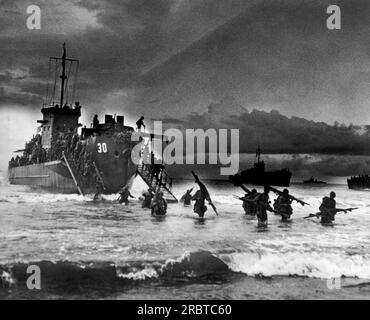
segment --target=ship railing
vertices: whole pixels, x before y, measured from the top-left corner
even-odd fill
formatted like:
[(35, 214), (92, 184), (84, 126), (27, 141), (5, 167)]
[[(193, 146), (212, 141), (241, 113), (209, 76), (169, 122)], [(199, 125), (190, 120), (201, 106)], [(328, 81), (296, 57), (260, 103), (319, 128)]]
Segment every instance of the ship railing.
[(140, 164), (137, 168), (137, 173), (139, 174), (149, 187), (151, 187), (155, 189), (159, 188), (164, 194), (167, 199), (174, 202), (178, 202), (177, 198), (176, 198), (172, 192), (172, 180), (163, 167), (159, 173), (155, 174), (153, 170), (153, 165), (149, 164)]

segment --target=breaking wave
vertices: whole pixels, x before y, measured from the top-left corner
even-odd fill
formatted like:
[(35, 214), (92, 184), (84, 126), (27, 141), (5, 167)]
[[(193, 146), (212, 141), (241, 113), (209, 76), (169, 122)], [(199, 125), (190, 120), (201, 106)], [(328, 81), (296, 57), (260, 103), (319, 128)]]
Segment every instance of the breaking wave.
[(0, 186), (4, 186), (9, 185), (8, 178), (7, 179), (7, 174), (4, 172), (0, 170)]
[(117, 265), (111, 262), (78, 262), (60, 261), (56, 262), (46, 261), (31, 263), (15, 263), (0, 266), (0, 276), (2, 287), (25, 286), (26, 280), (28, 276), (26, 271), (28, 266), (32, 264), (38, 265), (41, 269), (43, 286), (69, 288), (76, 286), (107, 286), (114, 287), (118, 285), (124, 285), (133, 281), (169, 280), (173, 281), (186, 279), (196, 281), (218, 277), (232, 276), (234, 274), (243, 274), (247, 276), (267, 277), (274, 276), (296, 276), (326, 279), (338, 277), (346, 277), (370, 279), (369, 258), (356, 255), (345, 257), (334, 254), (322, 255), (315, 253), (307, 254), (297, 253), (285, 254), (271, 253), (261, 254), (256, 252), (244, 253), (230, 253), (217, 255), (207, 251), (198, 251), (184, 254), (176, 259), (170, 259), (166, 261), (132, 261), (121, 265)]
[(335, 254), (312, 252), (290, 252), (285, 253), (269, 252), (262, 254), (254, 252), (248, 253), (234, 253), (224, 258), (231, 270), (243, 273), (249, 276), (255, 276), (259, 275), (268, 276), (298, 276), (314, 278), (322, 278), (327, 279), (341, 277), (348, 277), (370, 279), (370, 256), (352, 255), (345, 256), (342, 254)]
[[(20, 193), (2, 194), (0, 197), (0, 202), (6, 202), (15, 204), (24, 203), (53, 203), (70, 201), (79, 202), (93, 202), (93, 195), (87, 195), (83, 196), (76, 194), (63, 194), (41, 193), (34, 193), (28, 192), (30, 193)], [(118, 195), (113, 194), (111, 195), (102, 195), (103, 201), (113, 201), (117, 199)]]
[(227, 265), (209, 252), (205, 251), (201, 251), (187, 254), (177, 259), (170, 259), (166, 261), (134, 261), (118, 266), (111, 262), (87, 262), (83, 263), (79, 262), (59, 261), (55, 262), (47, 261), (24, 263), (16, 263), (0, 266), (1, 283), (3, 287), (10, 287), (16, 285), (25, 285), (28, 276), (27, 269), (29, 265), (35, 265), (39, 266), (42, 273), (42, 281), (44, 285), (61, 286), (68, 286), (72, 284), (87, 285), (94, 283), (98, 285), (105, 284), (115, 285), (120, 282), (144, 280), (162, 278), (166, 279), (191, 278), (200, 278), (208, 276), (227, 274), (231, 272)]

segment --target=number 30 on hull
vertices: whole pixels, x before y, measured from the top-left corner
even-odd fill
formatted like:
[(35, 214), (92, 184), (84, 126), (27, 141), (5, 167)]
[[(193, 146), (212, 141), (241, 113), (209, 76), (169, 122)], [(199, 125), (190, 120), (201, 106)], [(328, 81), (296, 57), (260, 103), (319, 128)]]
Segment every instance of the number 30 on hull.
[(97, 143), (98, 153), (107, 153), (107, 144), (105, 143)]

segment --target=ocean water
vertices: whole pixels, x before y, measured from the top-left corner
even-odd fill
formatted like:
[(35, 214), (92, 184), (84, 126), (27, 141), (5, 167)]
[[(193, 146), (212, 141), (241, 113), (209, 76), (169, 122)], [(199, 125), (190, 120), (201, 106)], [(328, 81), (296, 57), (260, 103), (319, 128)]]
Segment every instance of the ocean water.
[[(268, 229), (257, 229), (257, 220), (244, 216), (240, 201), (235, 199), (233, 195), (243, 196), (241, 190), (225, 182), (205, 181), (219, 212), (217, 217), (209, 206), (204, 222), (197, 219), (190, 207), (185, 207), (181, 204), (170, 204), (166, 218), (152, 218), (149, 211), (142, 209), (140, 201), (136, 198), (127, 206), (114, 202), (118, 195), (104, 196), (103, 201), (93, 202), (91, 196), (52, 194), (22, 186), (11, 186), (3, 182), (0, 187), (0, 299), (244, 299), (370, 299), (370, 191), (349, 191), (345, 185), (328, 185), (315, 187), (296, 184), (290, 188), (292, 194), (307, 201), (311, 206), (293, 205), (294, 211), (292, 223), (284, 223), (276, 216), (270, 213)], [(321, 226), (316, 219), (303, 219), (307, 214), (317, 212), (321, 198), (333, 190), (337, 192), (338, 207), (360, 207), (356, 211), (346, 214), (338, 214), (334, 227)], [(34, 263), (41, 268), (41, 290), (28, 290), (26, 286), (27, 275), (26, 268)], [(174, 193), (180, 197), (185, 190), (193, 185), (192, 181), (175, 181)], [(145, 187), (140, 181), (135, 181), (132, 193), (138, 197)], [(274, 199), (275, 195), (271, 193), (269, 198)]]

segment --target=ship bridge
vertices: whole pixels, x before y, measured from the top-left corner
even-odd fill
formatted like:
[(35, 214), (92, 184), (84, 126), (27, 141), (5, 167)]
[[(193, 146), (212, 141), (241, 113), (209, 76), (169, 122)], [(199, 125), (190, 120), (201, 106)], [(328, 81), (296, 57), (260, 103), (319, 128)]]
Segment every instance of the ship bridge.
[(36, 121), (41, 124), (40, 131), (42, 147), (46, 149), (50, 148), (53, 142), (59, 138), (60, 134), (69, 133), (75, 133), (80, 125), (78, 120), (81, 115), (81, 106), (77, 103), (72, 107), (66, 105), (62, 108), (59, 107), (59, 105), (52, 107), (44, 107), (41, 111), (43, 115), (43, 119)]
[[(66, 46), (64, 43), (62, 57), (49, 57), (49, 81), (47, 89), (47, 93), (41, 111), (43, 115), (43, 119), (36, 122), (41, 124), (40, 130), (42, 147), (49, 150), (55, 141), (59, 138), (60, 134), (72, 133), (76, 133), (79, 126), (78, 120), (81, 115), (81, 107), (78, 101), (72, 106), (71, 102), (75, 102), (75, 90), (78, 72), (79, 61), (75, 59), (68, 59), (66, 53)], [(54, 68), (54, 76), (51, 78), (52, 70)], [(59, 85), (57, 79), (59, 78), (61, 80)], [(61, 69), (61, 75), (58, 74)]]

